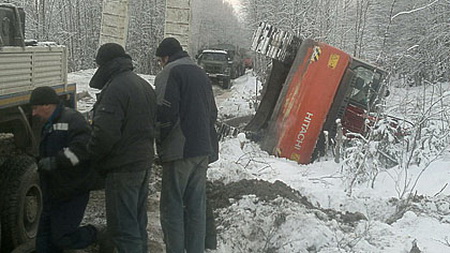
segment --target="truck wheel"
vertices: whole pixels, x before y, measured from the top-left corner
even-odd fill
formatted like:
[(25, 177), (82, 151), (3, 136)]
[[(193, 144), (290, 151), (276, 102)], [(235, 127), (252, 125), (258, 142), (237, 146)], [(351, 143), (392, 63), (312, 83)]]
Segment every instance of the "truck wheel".
[(20, 245), (28, 242), (36, 236), (40, 214), (42, 210), (42, 193), (39, 184), (39, 177), (37, 171), (37, 167), (34, 159), (28, 156), (19, 156), (9, 158), (2, 166), (7, 169), (6, 173), (7, 177), (2, 188), (2, 205), (1, 214), (3, 250), (7, 250), (9, 252)]
[(234, 68), (232, 68), (230, 73), (230, 77), (233, 79), (237, 78), (237, 70)]
[(244, 75), (245, 73), (245, 69), (241, 64), (239, 67), (239, 77)]
[(231, 83), (230, 78), (225, 78), (227, 79), (223, 79), (223, 81), (222, 88), (225, 89), (230, 89), (231, 87)]

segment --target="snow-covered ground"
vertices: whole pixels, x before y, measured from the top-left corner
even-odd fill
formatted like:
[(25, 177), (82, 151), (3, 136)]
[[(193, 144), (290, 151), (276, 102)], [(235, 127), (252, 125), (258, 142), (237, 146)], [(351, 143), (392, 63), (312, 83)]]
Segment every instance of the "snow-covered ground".
[[(254, 195), (248, 195), (239, 200), (232, 200), (232, 206), (216, 211), (218, 231), (218, 249), (207, 251), (215, 253), (254, 252), (304, 253), (309, 252), (373, 252), (402, 253), (417, 252), (440, 253), (450, 252), (450, 188), (445, 186), (450, 182), (450, 155), (447, 151), (424, 171), (416, 167), (410, 167), (407, 176), (394, 168), (380, 172), (372, 188), (364, 184), (355, 186), (350, 197), (341, 172), (341, 164), (335, 163), (332, 158), (325, 158), (308, 165), (299, 165), (292, 161), (272, 156), (261, 150), (257, 144), (247, 140), (241, 135), (235, 137), (227, 137), (220, 144), (220, 159), (211, 165), (207, 177), (212, 181), (220, 181), (226, 184), (244, 179), (259, 179), (273, 182), (280, 180), (303, 195), (316, 207), (338, 211), (342, 214), (349, 212), (361, 213), (366, 218), (351, 222), (343, 222), (339, 214), (332, 218), (320, 211), (281, 197), (267, 202)], [(232, 88), (228, 91), (215, 90), (217, 94), (216, 99), (221, 119), (254, 113), (255, 99), (261, 86), (250, 72), (243, 76), (234, 80)], [(95, 91), (87, 87), (94, 70), (86, 70), (69, 74), (69, 79), (77, 83), (78, 91), (91, 96), (80, 100), (78, 106), (80, 110), (86, 110), (91, 106)], [(400, 218), (391, 220), (395, 213), (399, 195), (406, 184), (408, 189), (420, 173), (422, 173), (415, 189), (416, 196), (407, 211)], [(393, 98), (402, 96), (403, 89), (391, 90)], [(154, 80), (154, 76), (142, 76), (150, 82)], [(414, 243), (422, 251), (411, 251)]]

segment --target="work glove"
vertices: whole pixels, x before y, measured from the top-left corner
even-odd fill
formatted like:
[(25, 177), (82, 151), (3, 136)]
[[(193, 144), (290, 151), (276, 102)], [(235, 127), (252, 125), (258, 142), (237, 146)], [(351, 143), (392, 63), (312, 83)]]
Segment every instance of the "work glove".
[(56, 169), (56, 161), (54, 157), (46, 157), (41, 159), (40, 159), (38, 163), (38, 169), (39, 171), (48, 172)]

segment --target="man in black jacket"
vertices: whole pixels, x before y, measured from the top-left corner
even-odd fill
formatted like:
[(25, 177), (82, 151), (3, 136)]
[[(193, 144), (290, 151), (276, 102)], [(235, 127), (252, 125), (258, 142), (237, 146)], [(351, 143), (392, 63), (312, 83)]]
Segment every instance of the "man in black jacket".
[(41, 253), (61, 253), (66, 249), (82, 249), (93, 243), (96, 239), (97, 230), (91, 225), (79, 227), (83, 217), (89, 198), (89, 191), (92, 181), (92, 171), (90, 170), (86, 146), (90, 136), (90, 126), (81, 114), (73, 109), (64, 107), (53, 88), (47, 87), (38, 87), (32, 91), (30, 101), (33, 116), (39, 117), (46, 122), (43, 127), (39, 150), (40, 156), (38, 167), (43, 195), (43, 208), (39, 224), (36, 242), (36, 252)]
[(194, 63), (175, 38), (166, 38), (160, 44), (155, 53), (164, 69), (157, 76), (155, 80), (158, 107), (157, 118), (159, 133), (157, 140), (157, 146), (158, 154), (163, 166), (162, 187), (160, 205), (161, 221), (167, 253), (183, 253), (185, 249), (189, 253), (203, 253), (205, 245), (206, 214), (206, 195), (205, 190), (207, 166), (211, 159), (216, 160), (217, 142), (213, 126), (217, 116), (217, 111), (210, 82), (205, 72)]
[(107, 43), (100, 47), (96, 56), (96, 62), (99, 67), (90, 82), (90, 87), (100, 89), (101, 91), (94, 106), (93, 126), (93, 134), (88, 146), (93, 162), (93, 167), (101, 174), (105, 176), (105, 187), (107, 228), (117, 251), (129, 253), (143, 252), (147, 253), (147, 203), (149, 175), (154, 156), (154, 126), (156, 119), (156, 95), (150, 84), (133, 72), (132, 58), (126, 54), (122, 46), (114, 43)]

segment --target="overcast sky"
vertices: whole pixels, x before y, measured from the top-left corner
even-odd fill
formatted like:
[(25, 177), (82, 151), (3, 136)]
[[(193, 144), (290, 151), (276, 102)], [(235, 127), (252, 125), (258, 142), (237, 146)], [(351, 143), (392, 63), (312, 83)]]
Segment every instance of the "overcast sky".
[(239, 12), (240, 6), (240, 0), (224, 0), (232, 4), (236, 11)]

